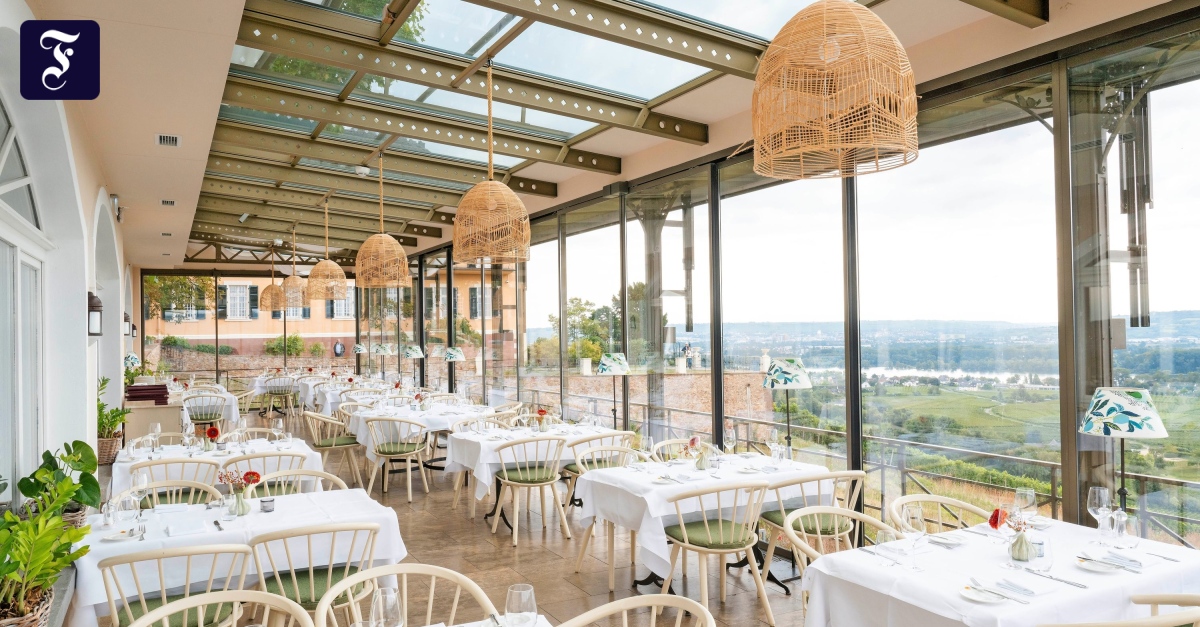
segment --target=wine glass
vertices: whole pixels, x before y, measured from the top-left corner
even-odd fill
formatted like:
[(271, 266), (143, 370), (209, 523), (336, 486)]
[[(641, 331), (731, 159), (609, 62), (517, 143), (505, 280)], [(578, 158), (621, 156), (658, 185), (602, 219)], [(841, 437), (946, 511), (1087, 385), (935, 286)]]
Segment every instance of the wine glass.
[(1015, 492), (1015, 497), (1014, 502), (1020, 509), (1023, 514), (1024, 519), (1028, 520), (1035, 516), (1037, 512), (1036, 497), (1034, 490), (1031, 488), (1017, 488)]
[(278, 442), (278, 450), (290, 449), (293, 437), (291, 432), (283, 432), (280, 436)]
[(902, 520), (906, 529), (905, 535), (912, 538), (910, 568), (915, 571), (924, 571), (917, 561), (917, 550), (926, 533), (926, 524), (924, 512), (921, 506), (916, 504), (905, 505), (902, 511)]
[(185, 432), (181, 442), (189, 457), (192, 457), (198, 448), (198, 442), (194, 435), (189, 432)]
[(652, 455), (654, 448), (654, 437), (647, 435), (642, 438), (644, 452), (648, 457)]
[(736, 427), (730, 426), (725, 428), (724, 433), (724, 443), (726, 452), (735, 454), (738, 441)]
[(159, 441), (162, 431), (160, 423), (156, 422), (150, 424), (149, 433), (151, 435), (152, 447), (153, 451), (159, 449)]
[(129, 522), (135, 520), (140, 514), (140, 501), (131, 493), (127, 493), (116, 503), (116, 518), (121, 522)]
[[(886, 550), (891, 551), (894, 547), (889, 544), (897, 541), (897, 537), (895, 532), (889, 529), (881, 529), (876, 531), (875, 545), (881, 550)], [(891, 566), (896, 564), (896, 561), (886, 557), (880, 556), (880, 565), (885, 566)]]
[(272, 433), (277, 440), (280, 438), (285, 428), (284, 421), (282, 418), (273, 418), (271, 421), (270, 426)]
[[(133, 477), (133, 482), (134, 494), (140, 502), (148, 497), (150, 493), (150, 475), (148, 470), (144, 468), (138, 470)], [(140, 520), (140, 512), (139, 517)]]
[(370, 616), (371, 623), (376, 627), (402, 627), (404, 622), (401, 613), (399, 599), (395, 588), (387, 587), (381, 587), (374, 592), (372, 596)]
[(533, 586), (529, 584), (516, 584), (509, 587), (507, 596), (505, 614), (505, 627), (533, 627), (537, 619), (537, 608)]
[(1098, 527), (1100, 531), (1100, 544), (1105, 544), (1107, 534), (1105, 532), (1106, 527), (1110, 526), (1110, 517), (1112, 512), (1110, 492), (1107, 487), (1093, 486), (1088, 489), (1087, 509), (1089, 513), (1097, 522)]

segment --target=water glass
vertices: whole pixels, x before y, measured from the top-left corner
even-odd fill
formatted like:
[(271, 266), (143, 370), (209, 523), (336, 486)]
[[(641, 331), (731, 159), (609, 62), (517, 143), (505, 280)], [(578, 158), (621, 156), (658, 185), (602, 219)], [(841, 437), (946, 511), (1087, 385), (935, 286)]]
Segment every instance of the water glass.
[[(876, 531), (875, 543), (878, 551), (893, 551), (895, 545), (891, 543), (897, 542), (897, 537), (895, 532), (889, 529), (881, 529)], [(879, 561), (881, 566), (892, 566), (896, 564), (895, 560), (880, 555)]]
[(1135, 549), (1140, 542), (1141, 536), (1141, 531), (1138, 516), (1128, 514), (1118, 509), (1111, 516), (1113, 530), (1115, 534), (1114, 545), (1120, 549)]
[(374, 627), (403, 627), (403, 620), (399, 600), (396, 589), (389, 587), (381, 587), (372, 594), (370, 617)]
[(1110, 518), (1112, 512), (1110, 490), (1106, 487), (1093, 486), (1089, 488), (1087, 503), (1087, 510), (1097, 522), (1100, 534), (1099, 544), (1107, 546), (1112, 526)]
[(1032, 557), (1025, 566), (1036, 571), (1045, 573), (1049, 571), (1053, 564), (1053, 558), (1051, 540), (1043, 534), (1039, 534), (1031, 539), (1034, 549)]
[(910, 569), (920, 572), (924, 569), (917, 563), (917, 551), (926, 532), (926, 524), (924, 510), (919, 504), (909, 504), (904, 507), (902, 513), (902, 520), (906, 530), (905, 536), (912, 538), (911, 553)]
[(159, 446), (159, 441), (162, 431), (160, 423), (156, 422), (150, 425), (149, 432), (151, 436), (152, 448), (156, 450)]
[(1030, 519), (1037, 513), (1036, 498), (1036, 494), (1032, 488), (1016, 488), (1014, 503), (1021, 509), (1025, 519)]
[(222, 513), (221, 517), (223, 521), (230, 522), (237, 519), (236, 505), (237, 501), (236, 495), (232, 494), (227, 494), (223, 496), (222, 505)]
[(537, 608), (533, 586), (529, 584), (516, 584), (509, 587), (506, 601), (505, 616), (505, 627), (533, 627), (537, 619)]
[(129, 522), (135, 520), (140, 513), (140, 500), (127, 492), (118, 502), (116, 516), (117, 520), (121, 522)]

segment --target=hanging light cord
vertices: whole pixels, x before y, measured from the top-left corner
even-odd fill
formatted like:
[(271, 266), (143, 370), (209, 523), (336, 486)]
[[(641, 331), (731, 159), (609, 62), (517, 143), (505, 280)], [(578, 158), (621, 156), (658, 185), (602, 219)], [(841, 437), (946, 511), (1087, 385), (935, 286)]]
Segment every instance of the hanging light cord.
[(328, 231), (329, 226), (328, 219), (328, 198), (326, 197), (324, 204), (324, 224), (325, 246), (326, 260), (330, 259), (329, 258), (329, 254)]
[(379, 197), (380, 217), (380, 233), (385, 233), (384, 225), (383, 182), (384, 156), (382, 148), (379, 154), (379, 187), (380, 193)]
[(487, 69), (487, 134), (488, 156), (488, 180), (494, 180), (493, 165), (493, 128), (492, 123), (493, 109), (492, 60), (490, 57), (485, 64)]
[(292, 260), (293, 276), (296, 276), (296, 239), (295, 226), (293, 226), (292, 232), (293, 255)]

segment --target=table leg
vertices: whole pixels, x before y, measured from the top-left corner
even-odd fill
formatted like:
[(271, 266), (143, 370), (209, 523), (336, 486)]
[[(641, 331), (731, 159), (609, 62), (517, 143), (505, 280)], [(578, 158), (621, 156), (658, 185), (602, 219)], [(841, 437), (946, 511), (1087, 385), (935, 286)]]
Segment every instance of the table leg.
[(483, 516), (485, 520), (488, 518), (497, 514), (497, 510), (499, 510), (500, 519), (511, 531), (512, 525), (507, 518), (504, 511), (500, 506), (500, 493), (501, 483), (499, 478), (496, 478), (495, 483), (495, 501), (492, 510)]
[[(763, 569), (766, 573), (766, 581), (777, 585), (783, 590), (786, 595), (791, 596), (791, 589), (782, 581), (777, 578), (770, 570), (770, 565), (764, 563), (764, 555), (757, 545), (751, 548), (758, 563), (763, 564)], [(736, 562), (726, 564), (724, 568), (739, 568), (749, 566), (748, 559), (744, 558)], [(796, 578), (787, 580), (793, 582)]]

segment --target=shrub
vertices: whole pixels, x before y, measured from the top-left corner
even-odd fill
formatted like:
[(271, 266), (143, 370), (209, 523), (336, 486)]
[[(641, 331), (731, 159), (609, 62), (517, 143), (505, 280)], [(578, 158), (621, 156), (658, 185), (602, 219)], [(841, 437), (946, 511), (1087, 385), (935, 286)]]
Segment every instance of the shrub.
[(324, 356), (326, 352), (326, 348), (324, 344), (319, 342), (315, 342), (309, 346), (307, 351), (310, 356), (315, 358), (319, 358)]
[(602, 356), (603, 351), (599, 343), (587, 338), (581, 338), (576, 340), (569, 345), (569, 355), (579, 358), (591, 358), (594, 363), (599, 361)]
[(228, 345), (224, 345), (216, 346), (212, 344), (196, 344), (191, 346), (192, 349), (198, 352), (208, 354), (232, 355), (235, 352), (232, 346)]
[(163, 338), (161, 344), (163, 348), (174, 348), (187, 349), (192, 348), (186, 339), (176, 336), (169, 335)]
[(277, 356), (284, 354), (286, 340), (286, 354), (289, 356), (298, 356), (302, 355), (305, 347), (304, 339), (298, 334), (288, 335), (286, 339), (282, 336), (269, 340), (264, 343), (264, 353), (268, 355)]

